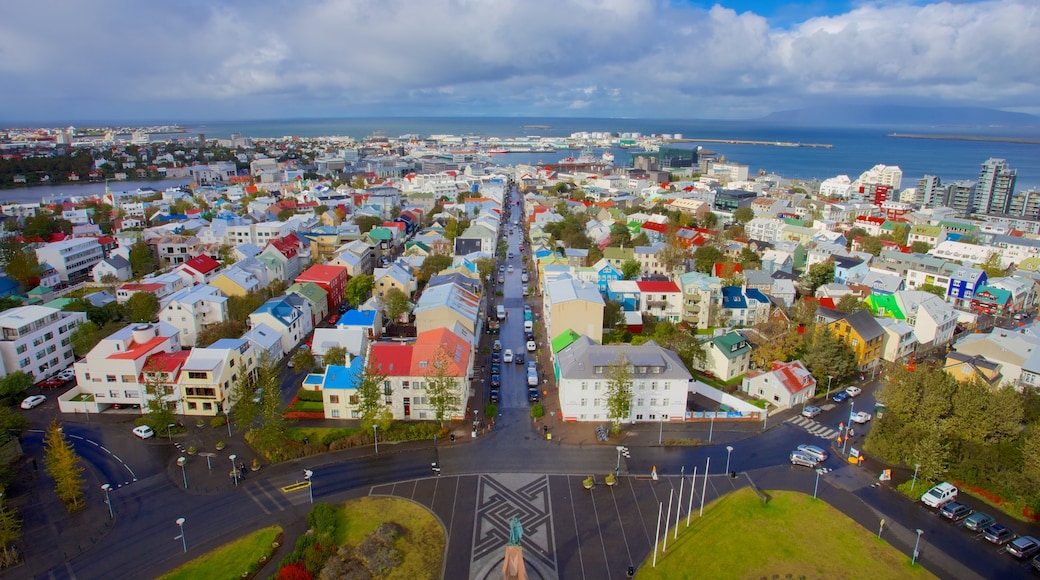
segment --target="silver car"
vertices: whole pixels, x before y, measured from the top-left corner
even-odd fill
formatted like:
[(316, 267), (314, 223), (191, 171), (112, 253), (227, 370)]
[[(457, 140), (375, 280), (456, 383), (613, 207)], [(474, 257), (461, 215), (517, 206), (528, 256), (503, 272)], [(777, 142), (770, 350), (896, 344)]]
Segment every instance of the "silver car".
[(813, 445), (799, 445), (796, 449), (797, 451), (808, 455), (818, 462), (826, 461), (829, 455), (824, 449)]
[(790, 463), (793, 465), (799, 465), (811, 468), (815, 468), (819, 462), (813, 457), (805, 453), (798, 451), (793, 451), (790, 455)]

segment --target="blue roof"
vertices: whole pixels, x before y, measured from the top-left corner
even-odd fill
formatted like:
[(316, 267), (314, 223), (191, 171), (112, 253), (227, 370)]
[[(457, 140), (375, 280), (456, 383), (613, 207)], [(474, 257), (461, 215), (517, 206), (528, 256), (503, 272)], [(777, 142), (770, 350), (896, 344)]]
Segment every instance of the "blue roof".
[(254, 311), (256, 313), (268, 313), (280, 321), (287, 326), (291, 326), (292, 322), (296, 317), (294, 309), (286, 296), (283, 296), (270, 299)]
[(368, 327), (373, 325), (375, 321), (376, 310), (360, 310), (352, 309), (343, 314), (336, 325), (341, 326), (359, 326)]
[(241, 338), (224, 338), (218, 340), (211, 344), (208, 348), (225, 349), (240, 349), (248, 340)]
[(752, 288), (748, 288), (746, 291), (746, 295), (748, 298), (752, 298), (762, 303), (768, 303), (769, 300), (760, 290)]
[(731, 309), (747, 309), (747, 304), (741, 288), (737, 286), (722, 287), (723, 303), (721, 307)]
[(342, 389), (344, 390), (356, 388), (358, 377), (363, 373), (364, 362), (361, 357), (352, 357), (349, 367), (335, 365), (331, 365), (326, 368), (322, 389)]

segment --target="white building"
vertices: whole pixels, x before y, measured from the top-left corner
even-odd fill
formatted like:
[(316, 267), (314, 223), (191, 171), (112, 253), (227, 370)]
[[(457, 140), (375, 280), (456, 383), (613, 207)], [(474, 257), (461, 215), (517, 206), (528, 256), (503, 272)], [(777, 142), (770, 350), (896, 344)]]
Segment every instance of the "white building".
[[(132, 324), (103, 339), (82, 359), (75, 364), (78, 394), (87, 394), (93, 397), (91, 412), (99, 412), (115, 405), (126, 406), (139, 405), (142, 413), (146, 411), (145, 383), (141, 380), (150, 356), (163, 353), (171, 356), (181, 352), (177, 328), (161, 322), (157, 323)], [(168, 366), (161, 364), (156, 366), (155, 370), (168, 373), (172, 380), (179, 365)]]
[(43, 306), (20, 306), (0, 312), (0, 328), (3, 334), (0, 340), (0, 354), (2, 358), (1, 376), (20, 370), (31, 374), (37, 381), (50, 376), (72, 364), (75, 358), (71, 344), (71, 334), (76, 327), (86, 321), (86, 315), (81, 312), (67, 312)]
[(218, 340), (208, 348), (196, 348), (191, 350), (181, 369), (178, 385), (185, 415), (215, 416), (232, 406), (231, 394), (240, 378), (248, 374), (257, 366), (258, 356), (251, 341), (243, 338)]
[(819, 189), (819, 196), (826, 199), (839, 198), (847, 198), (851, 191), (852, 183), (848, 175), (838, 175), (838, 176), (826, 179), (821, 182)]
[(94, 266), (104, 258), (104, 252), (96, 238), (74, 238), (48, 244), (35, 250), (39, 263), (47, 263), (57, 270), (62, 281), (74, 283), (88, 279)]
[(816, 380), (801, 362), (796, 360), (788, 363), (774, 362), (771, 368), (767, 370), (755, 370), (748, 373), (743, 380), (740, 389), (750, 396), (767, 401), (773, 406), (783, 409), (793, 407), (806, 401), (815, 396), (816, 388)]
[(902, 171), (898, 166), (887, 166), (882, 164), (878, 164), (861, 174), (853, 185), (854, 188), (862, 184), (874, 184), (885, 185), (897, 191), (901, 187)]
[(584, 335), (557, 353), (555, 362), (558, 379), (561, 414), (564, 421), (583, 421), (604, 422), (610, 420), (607, 405), (608, 384), (611, 379), (611, 366), (623, 356), (630, 370), (632, 399), (629, 416), (622, 418), (623, 423), (650, 421), (683, 421), (685, 417), (688, 386), (692, 376), (675, 353), (659, 346), (652, 341), (639, 345), (599, 345)]
[(216, 288), (205, 284), (180, 290), (169, 296), (158, 314), (159, 320), (167, 323), (180, 330), (180, 344), (184, 347), (194, 347), (199, 333), (209, 326), (228, 321), (227, 298)]

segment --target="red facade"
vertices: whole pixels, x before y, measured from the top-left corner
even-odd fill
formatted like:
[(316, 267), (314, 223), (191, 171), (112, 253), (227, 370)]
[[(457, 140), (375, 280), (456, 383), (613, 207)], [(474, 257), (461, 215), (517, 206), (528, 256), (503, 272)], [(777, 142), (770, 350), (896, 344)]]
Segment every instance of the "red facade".
[(327, 301), (330, 313), (335, 312), (343, 301), (345, 288), (348, 278), (347, 269), (342, 267), (331, 265), (315, 265), (302, 272), (294, 281), (301, 284), (308, 282), (316, 284), (327, 292)]

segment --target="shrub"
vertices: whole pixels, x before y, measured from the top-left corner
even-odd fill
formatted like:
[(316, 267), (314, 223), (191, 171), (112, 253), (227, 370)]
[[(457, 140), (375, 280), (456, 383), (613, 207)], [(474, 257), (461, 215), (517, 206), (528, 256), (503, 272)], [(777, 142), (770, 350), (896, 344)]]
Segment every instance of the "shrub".
[(337, 509), (331, 504), (324, 501), (314, 505), (307, 518), (308, 525), (315, 533), (319, 538), (327, 538), (329, 543), (335, 538), (337, 530)]
[(305, 567), (302, 562), (295, 562), (282, 567), (278, 574), (278, 580), (313, 580), (313, 575)]
[(302, 389), (298, 391), (297, 397), (299, 401), (318, 402), (323, 402), (323, 396), (321, 391), (317, 391)]
[(348, 429), (337, 429), (327, 433), (322, 437), (321, 442), (323, 445), (330, 446), (335, 442), (348, 438), (354, 433), (354, 430)]
[(209, 423), (212, 428), (220, 428), (226, 426), (226, 417), (217, 415), (210, 419)]

